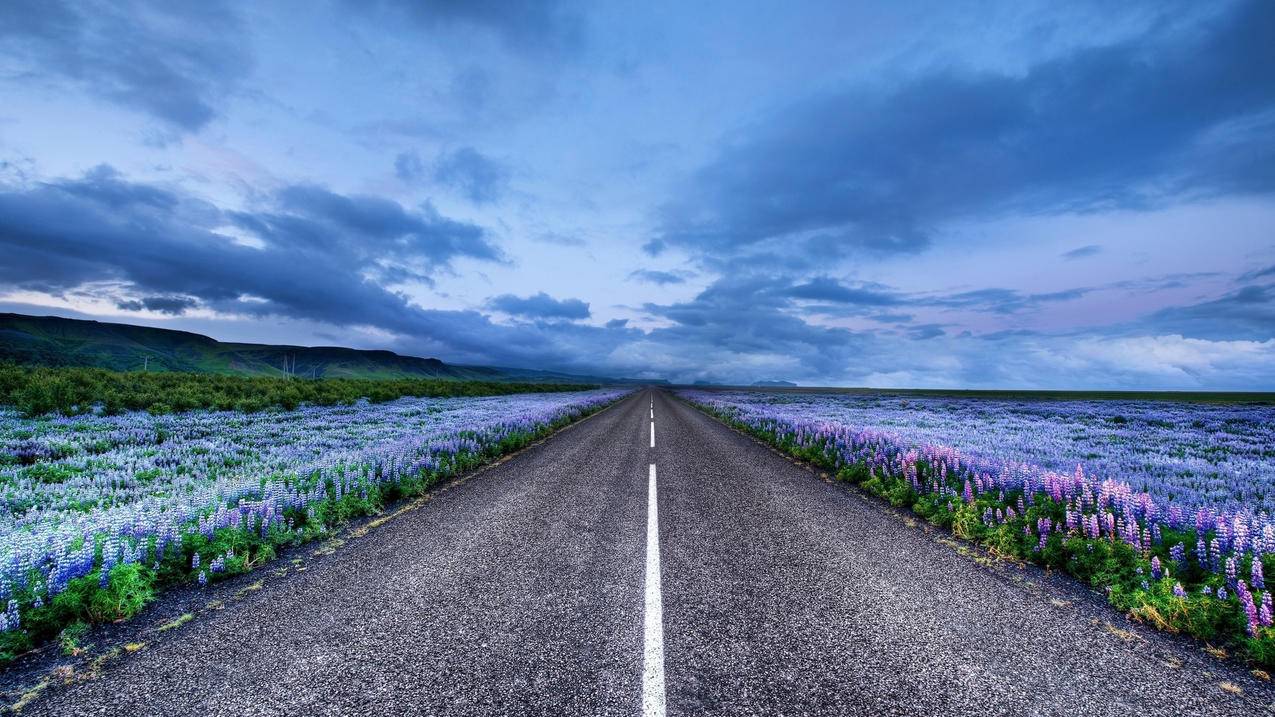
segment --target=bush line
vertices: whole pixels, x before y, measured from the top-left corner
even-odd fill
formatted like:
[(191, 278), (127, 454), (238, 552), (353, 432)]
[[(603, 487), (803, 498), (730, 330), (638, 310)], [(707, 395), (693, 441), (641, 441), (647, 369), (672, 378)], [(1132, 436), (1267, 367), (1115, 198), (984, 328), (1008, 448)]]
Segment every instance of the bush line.
[(160, 414), (205, 409), (252, 412), (276, 408), (291, 410), (303, 403), (318, 405), (350, 404), (364, 398), (376, 403), (407, 397), (471, 397), (533, 392), (579, 391), (598, 387), (594, 385), (411, 378), (397, 379), (264, 377), (203, 373), (161, 372), (121, 372), (95, 368), (37, 367), (0, 364), (0, 404), (12, 406), (27, 418), (50, 413), (73, 415), (99, 410), (111, 416), (131, 409)]

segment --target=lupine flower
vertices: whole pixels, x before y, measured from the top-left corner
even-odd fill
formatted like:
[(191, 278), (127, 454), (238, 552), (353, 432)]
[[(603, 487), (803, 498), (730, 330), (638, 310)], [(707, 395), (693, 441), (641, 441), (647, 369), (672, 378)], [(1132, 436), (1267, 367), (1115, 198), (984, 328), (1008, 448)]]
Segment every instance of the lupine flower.
[(1252, 559), (1251, 568), (1251, 581), (1254, 588), (1261, 591), (1265, 588), (1263, 570), (1263, 565), (1259, 556), (1254, 555)]
[(208, 576), (206, 572), (201, 570), (198, 575), (198, 582), (201, 587), (207, 585), (208, 581)]
[(1152, 558), (1151, 563), (1152, 575), (1153, 579), (1159, 580), (1162, 575), (1162, 567), (1158, 556)]
[(1180, 582), (1175, 582), (1173, 590), (1174, 595), (1179, 598), (1186, 598), (1187, 594)]

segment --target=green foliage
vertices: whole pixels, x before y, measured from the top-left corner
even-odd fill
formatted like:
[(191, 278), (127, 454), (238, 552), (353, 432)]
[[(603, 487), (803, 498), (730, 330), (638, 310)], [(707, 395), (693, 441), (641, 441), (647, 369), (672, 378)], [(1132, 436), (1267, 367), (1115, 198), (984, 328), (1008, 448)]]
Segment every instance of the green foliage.
[(81, 650), (88, 647), (84, 642), (89, 633), (90, 627), (86, 622), (78, 621), (64, 628), (58, 637), (58, 641), (62, 654), (68, 656), (76, 654)]
[(70, 415), (99, 411), (111, 414), (127, 410), (145, 410), (157, 415), (200, 409), (259, 411), (273, 408), (291, 410), (303, 403), (322, 405), (349, 404), (363, 398), (379, 403), (406, 397), (452, 397), (502, 395), (527, 392), (572, 391), (594, 388), (586, 385), (476, 381), (423, 378), (394, 379), (253, 377), (204, 373), (154, 372), (117, 372), (104, 369), (29, 367), (0, 363), (0, 404), (14, 406), (27, 417), (55, 412)]

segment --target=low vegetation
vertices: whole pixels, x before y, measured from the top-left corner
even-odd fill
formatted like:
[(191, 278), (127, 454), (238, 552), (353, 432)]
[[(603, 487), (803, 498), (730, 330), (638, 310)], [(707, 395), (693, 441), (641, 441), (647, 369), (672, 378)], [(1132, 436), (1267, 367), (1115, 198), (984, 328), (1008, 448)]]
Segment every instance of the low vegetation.
[(256, 377), (201, 373), (160, 372), (120, 372), (94, 368), (32, 367), (0, 363), (0, 404), (12, 406), (25, 416), (55, 413), (70, 415), (98, 412), (112, 415), (131, 410), (142, 410), (157, 414), (175, 413), (198, 409), (231, 410), (253, 412), (275, 408), (290, 410), (304, 403), (324, 406), (350, 404), (364, 397), (375, 404), (405, 397), (457, 397), (503, 395), (531, 392), (577, 391), (593, 387), (583, 385), (412, 378), (393, 379)]
[[(830, 394), (795, 399), (771, 393), (682, 391), (681, 398), (730, 425), (944, 528), (987, 547), (994, 554), (1064, 571), (1105, 593), (1111, 604), (1140, 622), (1229, 648), (1263, 667), (1275, 666), (1275, 611), (1266, 575), (1275, 575), (1275, 525), (1268, 514), (1269, 477), (1263, 475), (1272, 430), (1271, 409), (1192, 409), (1113, 402), (1101, 407), (999, 405), (995, 412), (945, 399), (924, 407), (860, 405), (866, 400)], [(1113, 471), (1106, 476), (1076, 462), (1077, 440), (1054, 440), (1101, 413), (1119, 410), (1118, 420), (1105, 419), (1121, 442), (1103, 445), (1092, 459)], [(1032, 445), (1065, 457), (1031, 456), (1044, 464), (1073, 465), (1074, 471), (1052, 470), (1027, 460)], [(1021, 426), (1004, 417), (1029, 414)], [(1138, 456), (1139, 462), (1120, 462), (1123, 452)], [(1024, 435), (1032, 440), (1009, 449)]]
[(75, 654), (84, 648), (89, 625), (133, 617), (168, 586), (185, 583), (204, 585), (259, 568), (286, 547), (329, 536), (352, 519), (378, 513), (394, 501), (419, 495), (439, 481), (473, 469), (520, 448), (621, 398), (622, 390), (472, 398), (417, 398), (381, 404), (303, 408), (289, 413), (196, 412), (175, 416), (133, 412), (118, 416), (24, 418), (0, 410), (0, 664), (36, 646), (56, 641), (64, 653)]

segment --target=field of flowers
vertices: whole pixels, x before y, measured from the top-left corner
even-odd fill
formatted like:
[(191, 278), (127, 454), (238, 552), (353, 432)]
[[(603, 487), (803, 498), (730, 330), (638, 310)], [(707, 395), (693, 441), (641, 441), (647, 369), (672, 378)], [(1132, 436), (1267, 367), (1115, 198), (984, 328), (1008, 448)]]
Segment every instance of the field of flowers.
[(1147, 401), (1017, 400), (789, 392), (685, 390), (678, 394), (688, 402), (790, 453), (824, 467), (882, 497), (999, 553), (1067, 571), (1104, 591), (1115, 606), (1162, 629), (1233, 645), (1259, 665), (1275, 666), (1272, 596), (1263, 576), (1275, 569), (1275, 406)]
[(420, 492), (436, 481), (490, 461), (621, 397), (625, 391), (598, 390), (470, 398), (406, 398), (386, 403), (320, 407), (262, 413), (202, 412), (159, 416), (138, 412), (115, 415), (28, 418), (0, 409), (0, 660), (57, 635), (64, 627), (134, 615), (162, 585), (188, 580), (205, 582), (250, 569), (274, 556), (276, 548), (315, 537), (355, 516), (376, 512), (388, 501)]

